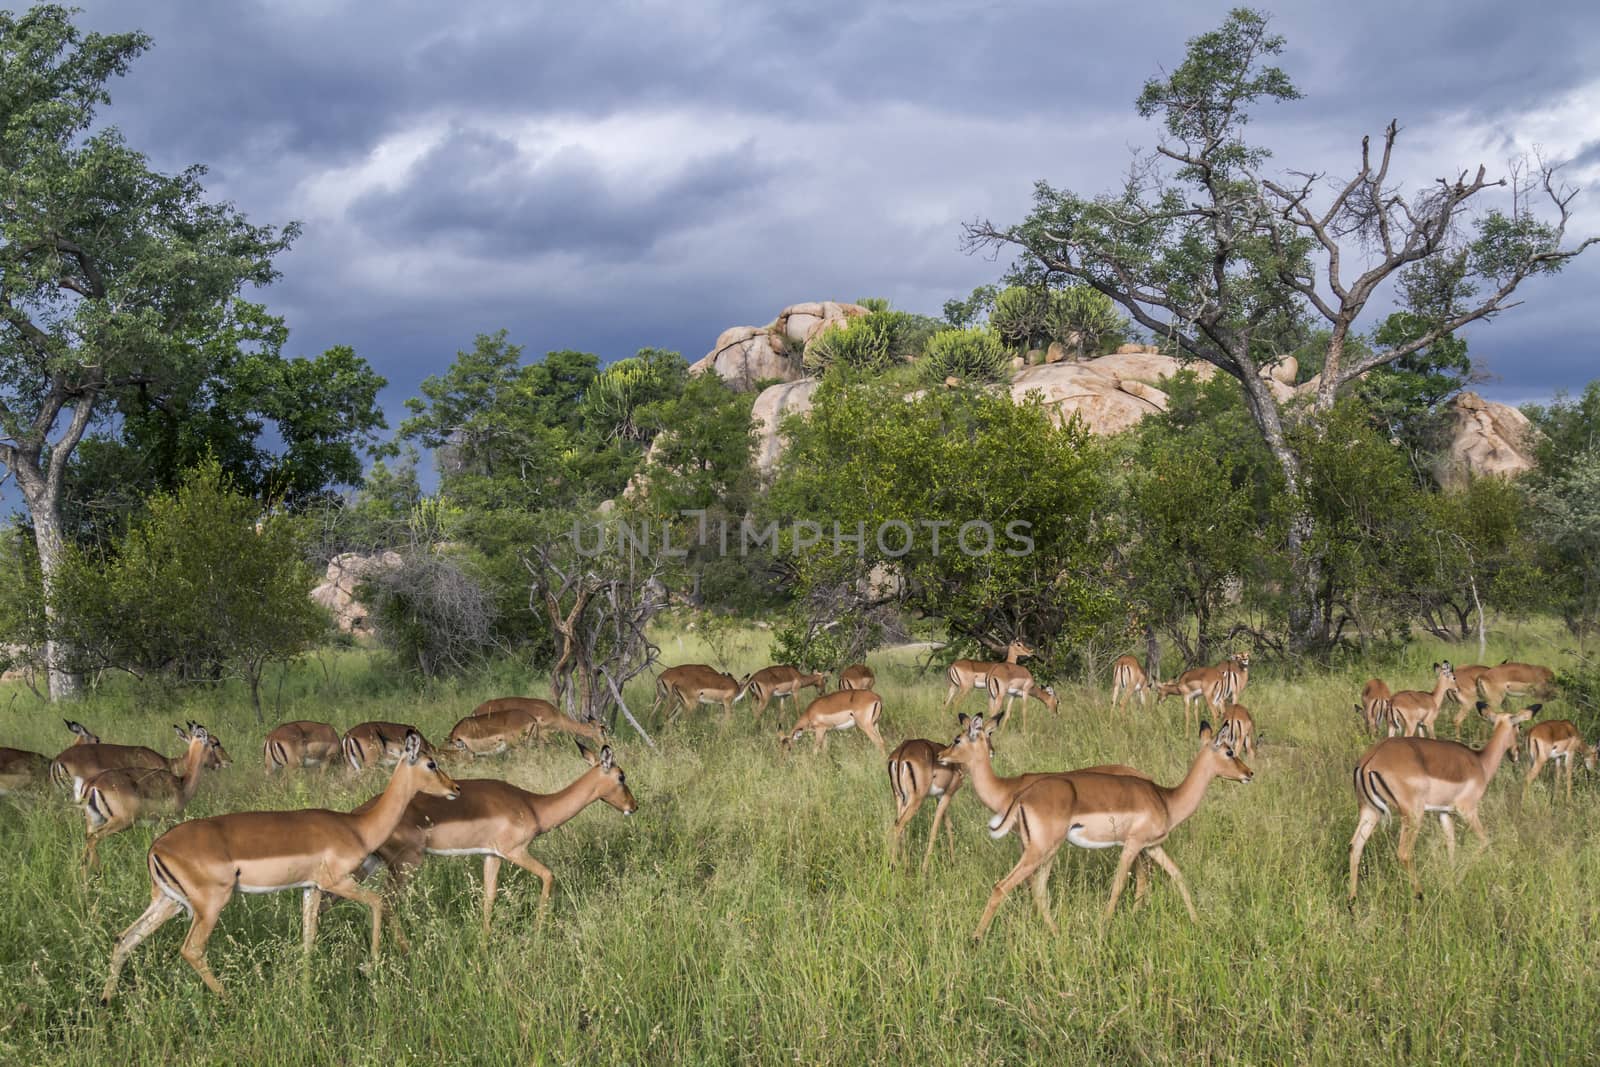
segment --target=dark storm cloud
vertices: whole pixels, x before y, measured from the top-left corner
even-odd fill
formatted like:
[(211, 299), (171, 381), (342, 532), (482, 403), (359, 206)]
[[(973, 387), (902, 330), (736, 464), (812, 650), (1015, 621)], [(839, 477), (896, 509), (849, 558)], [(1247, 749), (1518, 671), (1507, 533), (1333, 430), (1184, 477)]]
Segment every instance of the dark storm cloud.
[[(1133, 146), (1151, 147), (1158, 132), (1131, 109), (1144, 80), (1181, 60), (1184, 39), (1218, 24), (1229, 5), (913, 2), (533, 4), (466, 0), (455, 4), (91, 0), (83, 20), (98, 30), (144, 28), (156, 45), (114, 89), (113, 120), (165, 170), (200, 161), (213, 165), (210, 187), (264, 223), (303, 218), (307, 228), (267, 301), (289, 319), (299, 351), (349, 342), (391, 378), (393, 407), (479, 332), (505, 327), (532, 351), (575, 346), (613, 357), (656, 343), (699, 357), (727, 325), (764, 322), (790, 301), (882, 295), (919, 312), (1002, 274), (1006, 264), (960, 254), (960, 222), (983, 214), (1002, 222), (1023, 216), (1036, 177), (1089, 193), (1115, 185)], [(1416, 183), (1479, 161), (1500, 165), (1508, 137), (1525, 142), (1529, 119), (1595, 81), (1600, 67), (1600, 12), (1563, 0), (1524, 13), (1498, 4), (1358, 2), (1283, 9), (1274, 25), (1290, 39), (1283, 61), (1307, 99), (1265, 109), (1254, 129), (1283, 167), (1349, 169), (1362, 136), (1396, 116), (1406, 128), (1407, 179)], [(1470, 332), (1473, 350), (1501, 380), (1485, 390), (1514, 400), (1580, 385), (1595, 373), (1591, 295), (1600, 282), (1600, 256), (1528, 288), (1528, 304)], [(1573, 143), (1573, 172), (1600, 182), (1600, 127)], [(412, 158), (363, 171), (418, 130), (433, 138)]]

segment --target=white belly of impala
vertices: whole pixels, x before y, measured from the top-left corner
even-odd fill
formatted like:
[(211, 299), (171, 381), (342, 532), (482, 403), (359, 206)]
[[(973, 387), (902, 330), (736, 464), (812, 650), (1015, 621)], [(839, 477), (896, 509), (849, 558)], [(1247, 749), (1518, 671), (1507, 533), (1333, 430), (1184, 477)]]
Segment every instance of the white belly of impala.
[(1116, 846), (1121, 843), (1112, 839), (1104, 841), (1087, 837), (1081, 825), (1075, 825), (1069, 829), (1066, 836), (1069, 843), (1077, 847), (1087, 849), (1102, 849)]
[(942, 796), (945, 791), (943, 787), (936, 785), (931, 785), (929, 791), (931, 796)]
[(1445, 805), (1425, 805), (1425, 811), (1429, 813), (1451, 813), (1454, 809), (1454, 805), (1447, 804)]
[(425, 848), (425, 852), (430, 855), (447, 856), (492, 855), (501, 855), (496, 849), (479, 847), (477, 848), (445, 849)]
[(295, 889), (315, 888), (317, 883), (310, 881), (305, 881), (278, 885), (262, 886), (249, 885), (241, 881), (235, 886), (238, 890), (246, 893), (257, 894), (269, 893)]
[(848, 719), (832, 727), (833, 730), (840, 731), (850, 729), (855, 726), (855, 721), (852, 719)]

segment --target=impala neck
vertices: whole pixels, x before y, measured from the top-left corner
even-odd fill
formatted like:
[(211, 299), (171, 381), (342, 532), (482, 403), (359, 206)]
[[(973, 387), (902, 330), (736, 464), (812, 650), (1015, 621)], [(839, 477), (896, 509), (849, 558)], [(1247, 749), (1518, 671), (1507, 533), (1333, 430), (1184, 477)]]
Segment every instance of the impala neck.
[(1006, 778), (995, 773), (989, 755), (985, 752), (965, 766), (975, 793), (983, 804), (993, 812), (1000, 813), (1009, 805), (1014, 791), (1021, 778)]
[(185, 806), (195, 793), (208, 749), (210, 745), (191, 743), (185, 755), (184, 767), (181, 776), (180, 794), (181, 802)]
[(417, 775), (406, 772), (414, 770), (402, 755), (386, 788), (369, 809), (349, 815), (356, 825), (357, 832), (369, 854), (376, 851), (391, 835), (417, 792)]
[(1444, 674), (1440, 673), (1437, 679), (1435, 688), (1432, 694), (1433, 703), (1436, 708), (1442, 708), (1446, 693), (1450, 690), (1451, 685), (1447, 680)]
[(1485, 782), (1494, 777), (1506, 753), (1515, 742), (1516, 736), (1516, 726), (1509, 723), (1498, 724), (1488, 742), (1477, 754)]
[(1176, 787), (1155, 787), (1165, 795), (1169, 816), (1169, 830), (1187, 820), (1198, 808), (1210, 783), (1216, 776), (1214, 765), (1207, 758), (1207, 750), (1202, 748), (1184, 779)]
[(602, 772), (597, 768), (592, 768), (563, 789), (553, 794), (533, 794), (528, 804), (541, 833), (554, 829), (573, 818), (589, 805), (600, 799)]

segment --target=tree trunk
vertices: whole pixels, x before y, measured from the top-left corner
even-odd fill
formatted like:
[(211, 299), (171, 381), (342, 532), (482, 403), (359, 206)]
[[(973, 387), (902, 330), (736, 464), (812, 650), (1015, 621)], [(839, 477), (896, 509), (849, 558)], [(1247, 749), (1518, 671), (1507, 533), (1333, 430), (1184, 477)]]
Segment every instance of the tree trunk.
[(1146, 674), (1153, 685), (1160, 677), (1161, 663), (1161, 651), (1157, 633), (1153, 625), (1146, 623), (1145, 630), (1146, 660), (1145, 666)]
[(66, 668), (67, 650), (56, 638), (56, 608), (54, 591), (63, 551), (59, 502), (58, 495), (42, 485), (34, 492), (25, 494), (33, 525), (41, 576), (41, 588), (46, 620), (45, 662), (51, 699), (57, 701), (78, 696), (82, 687), (82, 677)]

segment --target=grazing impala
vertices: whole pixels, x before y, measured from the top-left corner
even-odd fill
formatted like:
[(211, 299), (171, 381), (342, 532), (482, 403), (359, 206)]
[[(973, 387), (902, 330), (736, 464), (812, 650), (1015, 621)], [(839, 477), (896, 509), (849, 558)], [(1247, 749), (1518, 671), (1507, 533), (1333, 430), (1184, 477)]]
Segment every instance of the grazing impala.
[(1482, 672), (1475, 681), (1477, 697), (1497, 709), (1510, 697), (1526, 697), (1532, 695), (1548, 699), (1554, 696), (1554, 672), (1548, 667), (1508, 661)]
[(1173, 682), (1156, 685), (1157, 702), (1168, 696), (1180, 696), (1184, 702), (1185, 728), (1187, 729), (1192, 709), (1197, 723), (1201, 717), (1196, 702), (1202, 700), (1218, 714), (1222, 712), (1229, 689), (1222, 669), (1217, 667), (1200, 667), (1185, 671)]
[(887, 771), (896, 806), (896, 818), (891, 834), (890, 854), (892, 863), (902, 859), (904, 834), (923, 803), (930, 796), (937, 797), (937, 804), (920, 870), (925, 872), (934, 850), (940, 826), (943, 821), (952, 855), (954, 850), (953, 831), (945, 816), (948, 805), (963, 783), (964, 775), (959, 767), (938, 762), (938, 754), (944, 746), (933, 741), (919, 738), (905, 741), (888, 757)]
[(597, 718), (580, 723), (563, 714), (550, 702), (535, 698), (501, 698), (481, 706), (453, 727), (442, 747), (453, 748), (476, 758), (501, 753), (530, 739), (540, 740), (550, 732), (562, 732), (601, 741), (605, 740), (606, 728)]
[(1549, 720), (1538, 723), (1529, 729), (1527, 737), (1531, 765), (1525, 779), (1523, 792), (1524, 796), (1547, 762), (1557, 765), (1552, 775), (1559, 778), (1564, 772), (1566, 799), (1571, 801), (1574, 764), (1581, 760), (1588, 771), (1593, 772), (1599, 761), (1596, 746), (1585, 742), (1574, 724), (1567, 720)]
[(779, 731), (779, 743), (787, 750), (807, 731), (813, 734), (818, 752), (826, 752), (829, 732), (858, 727), (878, 749), (881, 755), (886, 755), (885, 744), (877, 728), (882, 712), (882, 699), (871, 690), (841, 690), (816, 697), (801, 714), (791, 731)]
[[(652, 712), (665, 703), (669, 710), (682, 699), (682, 693), (693, 689), (698, 685), (709, 682), (718, 683), (724, 680), (733, 681), (732, 677), (705, 664), (688, 664), (667, 668), (656, 679), (656, 699), (652, 706)], [(737, 692), (735, 701), (743, 697), (746, 678), (735, 681)], [(731, 701), (729, 710), (731, 715)]]
[[(949, 687), (944, 705), (946, 709), (957, 703), (976, 687), (987, 686), (988, 673), (996, 664), (990, 662), (962, 659), (953, 662), (947, 670)], [(1020, 658), (1033, 656), (1035, 651), (1021, 641), (1012, 641), (1006, 648), (1005, 664), (1015, 666)]]
[(1360, 860), (1367, 841), (1383, 816), (1397, 813), (1402, 821), (1397, 854), (1408, 872), (1415, 895), (1420, 899), (1423, 891), (1411, 857), (1423, 819), (1430, 813), (1437, 814), (1445, 834), (1447, 851), (1453, 859), (1456, 844), (1452, 813), (1459, 815), (1484, 846), (1489, 842), (1478, 815), (1479, 802), (1508, 750), (1516, 744), (1516, 726), (1539, 712), (1540, 704), (1516, 713), (1493, 712), (1481, 700), (1477, 705), (1480, 714), (1494, 725), (1488, 743), (1479, 751), (1456, 742), (1420, 737), (1390, 737), (1370, 747), (1354, 768), (1353, 781), (1359, 807), (1358, 824), (1350, 843), (1350, 876), (1348, 901), (1352, 906), (1357, 896)]
[(532, 736), (535, 741), (545, 741), (552, 732), (565, 734), (603, 744), (611, 732), (602, 720), (593, 714), (580, 721), (562, 712), (553, 702), (540, 698), (518, 697), (504, 697), (486, 701), (472, 710), (471, 717), (483, 717), (514, 709), (533, 717), (538, 725)]
[[(553, 873), (526, 853), (533, 839), (559, 827), (599, 800), (630, 817), (639, 809), (609, 745), (602, 747), (598, 757), (579, 742), (577, 748), (591, 768), (562, 790), (552, 794), (532, 793), (500, 780), (457, 779), (459, 794), (453, 801), (422, 793), (413, 798), (393, 832), (363, 867), (363, 876), (380, 861), (389, 868), (394, 885), (401, 887), (425, 856), (483, 856), (484, 891), (482, 923), (485, 934), (489, 933), (502, 860), (527, 870), (541, 880), (540, 907), (547, 905), (553, 889)], [(355, 809), (361, 814), (381, 802), (380, 796)]]
[(845, 668), (840, 675), (838, 688), (843, 689), (868, 690), (875, 688), (875, 673), (866, 664), (854, 664)]
[(1437, 679), (1433, 692), (1415, 691), (1402, 691), (1393, 694), (1389, 700), (1391, 737), (1397, 734), (1404, 736), (1433, 736), (1435, 722), (1442, 708), (1446, 693), (1457, 686), (1452, 666), (1447, 660), (1433, 665)]
[(1364, 684), (1361, 694), (1361, 701), (1356, 707), (1357, 713), (1362, 716), (1369, 734), (1376, 737), (1382, 724), (1388, 724), (1391, 720), (1390, 701), (1393, 695), (1386, 682), (1378, 678), (1371, 678)]
[(1181, 784), (1168, 789), (1143, 778), (1084, 770), (1040, 779), (1020, 790), (990, 836), (1001, 838), (1016, 828), (1022, 841), (1022, 857), (1010, 873), (995, 885), (973, 937), (982, 938), (999, 906), (1016, 885), (1032, 877), (1035, 906), (1050, 931), (1057, 931), (1049, 907), (1047, 888), (1051, 865), (1063, 842), (1087, 849), (1120, 847), (1121, 853), (1102, 921), (1110, 918), (1136, 860), (1145, 853), (1173, 879), (1192, 921), (1199, 921), (1190, 894), (1177, 866), (1161, 847), (1170, 833), (1196, 811), (1211, 781), (1218, 777), (1248, 783), (1254, 775), (1220, 736), (1214, 738), (1208, 723), (1200, 724), (1201, 748)]
[(22, 789), (38, 781), (42, 781), (48, 774), (50, 758), (38, 753), (7, 747), (0, 747), (0, 796)]
[(139, 943), (183, 910), (193, 917), (180, 953), (210, 990), (220, 995), (225, 991), (205, 960), (205, 949), (222, 911), (236, 890), (253, 894), (303, 888), (303, 946), (308, 953), (315, 939), (323, 892), (367, 904), (372, 913), (371, 956), (379, 957), (383, 898), (359, 885), (353, 876), (364, 860), (387, 841), (417, 793), (454, 798), (457, 785), (422, 750), (422, 737), (410, 734), (390, 780), (378, 802), (359, 814), (315, 809), (227, 814), (183, 822), (160, 836), (150, 848), (147, 865), (152, 884), (151, 901), (144, 913), (122, 934), (111, 956), (110, 972), (100, 1000), (109, 1004), (128, 956)]
[[(688, 667), (672, 669), (683, 673), (674, 675), (667, 685), (667, 705), (673, 710), (668, 719), (675, 720), (682, 712), (701, 705), (721, 704), (724, 711), (724, 722), (731, 720), (733, 705), (745, 695), (745, 682), (708, 667), (692, 665)], [(663, 674), (662, 679), (666, 679), (670, 671)]]
[(1246, 653), (1236, 653), (1217, 665), (1216, 669), (1220, 672), (1223, 686), (1222, 699), (1224, 703), (1239, 701), (1248, 683), (1249, 678), (1250, 656)]
[(263, 747), (265, 771), (270, 774), (286, 768), (326, 767), (338, 761), (342, 751), (340, 734), (331, 724), (303, 720), (281, 724), (267, 734)]
[[(88, 779), (109, 770), (146, 768), (178, 773), (184, 765), (189, 737), (187, 731), (175, 725), (174, 730), (187, 747), (175, 757), (169, 758), (152, 749), (141, 746), (126, 746), (84, 741), (85, 733), (79, 724), (68, 722), (69, 728), (79, 735), (79, 740), (56, 757), (50, 768), (52, 780), (58, 785), (71, 787), (74, 801), (81, 804), (85, 798), (85, 785)], [(231, 765), (231, 760), (219, 740), (212, 736), (213, 744), (206, 749), (205, 760), (207, 769), (222, 769)]]
[(800, 690), (806, 688), (815, 688), (820, 693), (826, 689), (827, 677), (820, 672), (803, 673), (795, 667), (786, 665), (776, 665), (764, 668), (749, 677), (743, 688), (744, 692), (754, 693), (757, 702), (754, 710), (758, 716), (764, 712), (771, 701), (777, 699), (781, 713), (783, 698), (787, 697), (794, 703)]
[[(1018, 698), (1022, 700), (1023, 728), (1025, 731), (1029, 697), (1044, 704), (1053, 713), (1058, 713), (1058, 700), (1052, 687), (1045, 685), (1037, 685), (1030, 671), (1020, 665), (996, 664), (991, 667), (987, 676), (987, 686), (989, 697), (988, 713), (997, 728), (1008, 718)], [(1006, 710), (1001, 715), (1000, 708), (1003, 701)]]
[(187, 733), (187, 744), (183, 765), (177, 773), (164, 769), (138, 768), (105, 771), (88, 780), (85, 786), (85, 806), (87, 843), (82, 865), (92, 871), (98, 864), (97, 848), (100, 841), (132, 826), (135, 822), (165, 814), (180, 815), (196, 792), (207, 752), (215, 743), (203, 726), (190, 722)]
[[(345, 760), (356, 773), (372, 766), (394, 766), (405, 753), (409, 735), (418, 731), (411, 725), (393, 722), (367, 721), (347, 729), (341, 743), (342, 752)], [(432, 746), (424, 740), (421, 744), (423, 755), (435, 755)]]
[(1123, 655), (1116, 660), (1113, 666), (1113, 683), (1111, 693), (1111, 702), (1114, 707), (1126, 711), (1129, 699), (1137, 699), (1141, 708), (1146, 706), (1151, 693), (1151, 687), (1149, 677), (1136, 659), (1130, 655)]
[(1257, 735), (1253, 718), (1246, 707), (1236, 703), (1227, 705), (1216, 733), (1216, 737), (1228, 746), (1248, 756), (1254, 756)]
[(1458, 706), (1453, 722), (1454, 733), (1459, 737), (1466, 718), (1478, 698), (1476, 684), (1478, 676), (1491, 669), (1485, 665), (1457, 665), (1452, 668), (1457, 684), (1447, 692), (1447, 700), (1452, 701)]
[[(989, 823), (991, 829), (998, 825), (1012, 801), (1023, 788), (1039, 780), (1066, 772), (1035, 772), (1009, 777), (998, 776), (992, 765), (994, 728), (985, 729), (984, 717), (960, 715), (961, 728), (953, 741), (938, 752), (936, 759), (941, 763), (960, 769), (972, 781), (975, 796), (994, 814)], [(1083, 769), (1092, 772), (1148, 778), (1143, 772), (1126, 765), (1101, 765)], [(1136, 902), (1142, 902), (1147, 888), (1147, 864), (1141, 859), (1136, 871)]]

